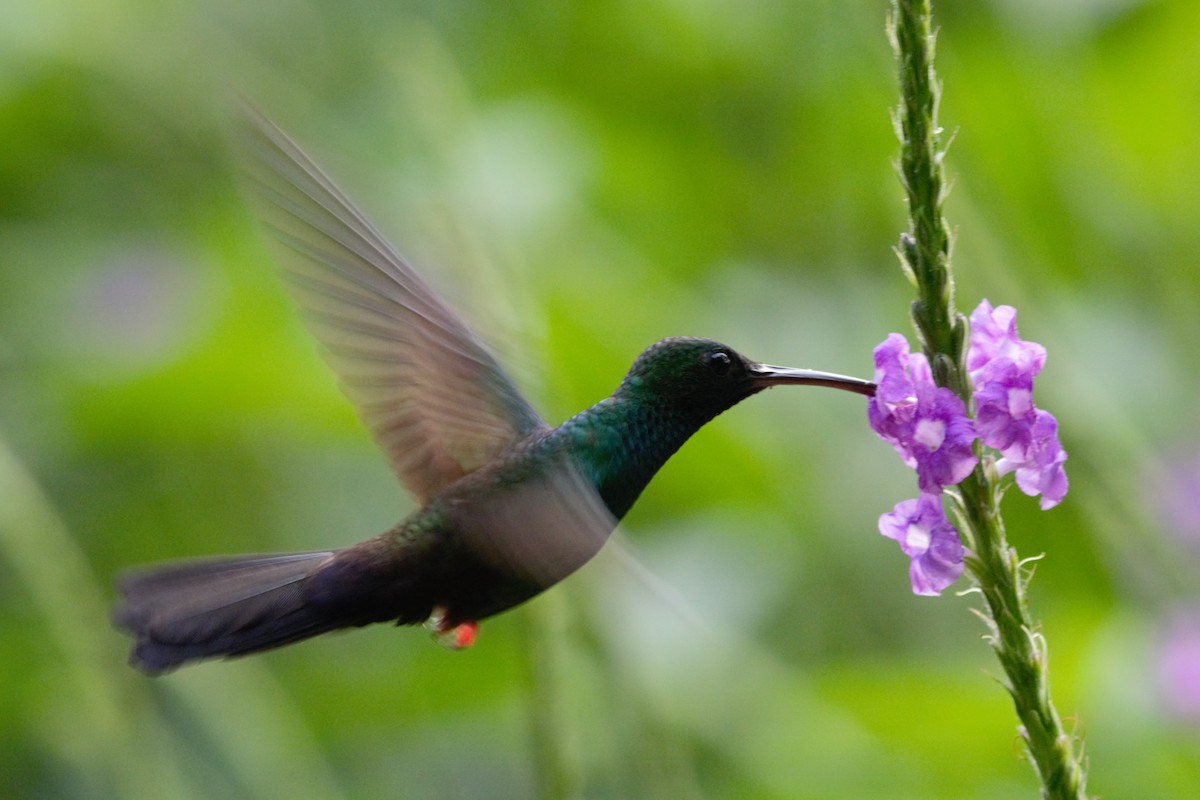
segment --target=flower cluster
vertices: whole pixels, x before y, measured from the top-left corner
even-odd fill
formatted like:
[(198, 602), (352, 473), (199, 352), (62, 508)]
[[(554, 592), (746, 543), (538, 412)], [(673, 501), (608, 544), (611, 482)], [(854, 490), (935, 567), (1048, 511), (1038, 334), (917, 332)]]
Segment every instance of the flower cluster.
[(1041, 495), (1040, 505), (1045, 510), (1059, 503), (1068, 489), (1063, 463), (1067, 457), (1059, 442), (1055, 417), (1032, 404), (1033, 379), (1043, 368), (1047, 352), (1038, 344), (1021, 340), (1016, 331), (1016, 310), (1008, 306), (994, 307), (985, 299), (971, 315), (972, 330), (966, 364), (973, 389), (975, 417), (972, 421), (962, 400), (952, 390), (935, 385), (926, 356), (911, 352), (904, 336), (892, 332), (874, 351), (876, 394), (868, 403), (868, 420), (873, 430), (893, 446), (907, 465), (917, 470), (920, 498), (901, 502), (879, 520), (880, 533), (896, 540), (911, 559), (910, 574), (914, 593), (936, 595), (956, 580), (963, 570), (963, 550), (956, 530), (945, 517), (940, 496), (944, 487), (960, 483), (979, 464), (974, 445), (976, 439), (1001, 455), (994, 465), (999, 476), (1013, 471), (1017, 486), (1029, 496)]
[(994, 309), (985, 299), (971, 315), (972, 330), (966, 365), (973, 383), (976, 408), (976, 426), (982, 443), (1001, 452), (1002, 458), (995, 464), (1000, 475), (1015, 470), (1016, 484), (1027, 496), (1041, 495), (1040, 507), (1045, 510), (1057, 505), (1066, 493), (1068, 485), (1063, 463), (1068, 458), (1057, 437), (1057, 421), (1051, 413), (1036, 408), (1032, 401), (1032, 382), (1044, 365), (1047, 353), (1041, 345), (1021, 340), (1017, 334), (1015, 309), (1006, 305)]

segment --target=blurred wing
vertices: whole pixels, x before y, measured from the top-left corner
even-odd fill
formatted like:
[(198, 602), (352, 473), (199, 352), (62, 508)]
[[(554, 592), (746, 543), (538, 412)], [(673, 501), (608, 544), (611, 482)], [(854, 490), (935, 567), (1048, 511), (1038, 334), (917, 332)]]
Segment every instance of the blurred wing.
[(581, 567), (600, 551), (617, 524), (591, 482), (585, 478), (573, 460), (561, 455), (518, 480), (501, 479), (503, 483), (489, 488), (487, 503), (451, 508), (452, 526), (479, 559), (501, 572), (539, 591), (554, 585)]
[(496, 597), (501, 608), (563, 581), (602, 551), (609, 554), (601, 573), (606, 599), (625, 602), (628, 610), (630, 598), (658, 603), (651, 613), (670, 613), (674, 619), (697, 631), (709, 629), (703, 614), (677, 589), (645, 565), (619, 530), (618, 522), (574, 461), (562, 457), (549, 467), (519, 481), (507, 482), (500, 490), (489, 493), (485, 516), (476, 509), (452, 509), (453, 525), (477, 558), (531, 589), (517, 598)]
[(258, 195), (266, 201), (266, 221), (289, 252), (283, 263), (289, 286), (304, 311), (309, 328), (322, 344), (327, 360), (397, 474), (422, 503), (436, 491), (477, 468), (514, 440), (545, 424), (468, 327), (412, 269), (344, 195), (286, 134), (256, 111), (245, 108), (253, 157), (249, 175)]

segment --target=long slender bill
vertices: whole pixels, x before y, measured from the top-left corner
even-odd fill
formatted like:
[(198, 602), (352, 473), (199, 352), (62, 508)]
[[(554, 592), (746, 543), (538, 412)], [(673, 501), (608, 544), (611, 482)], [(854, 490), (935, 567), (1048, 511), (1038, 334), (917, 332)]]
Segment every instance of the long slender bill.
[(768, 388), (772, 386), (789, 384), (822, 386), (850, 391), (872, 397), (876, 390), (876, 383), (837, 374), (805, 369), (801, 369), (762, 364), (757, 364), (752, 367), (752, 380), (755, 386), (762, 388)]

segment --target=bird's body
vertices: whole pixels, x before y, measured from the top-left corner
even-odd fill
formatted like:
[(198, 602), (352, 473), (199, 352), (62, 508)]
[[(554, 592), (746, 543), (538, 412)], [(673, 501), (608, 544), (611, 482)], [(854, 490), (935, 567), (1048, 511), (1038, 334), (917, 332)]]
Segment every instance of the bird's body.
[(275, 230), (294, 255), (287, 265), (289, 281), (342, 384), (402, 480), (421, 502), (420, 508), (388, 532), (338, 551), (212, 559), (149, 568), (126, 576), (118, 584), (124, 599), (113, 618), (137, 637), (131, 660), (146, 672), (157, 673), (194, 660), (259, 652), (337, 629), (387, 621), (410, 625), (431, 620), (440, 632), (450, 632), (513, 607), (566, 577), (593, 557), (660, 467), (703, 424), (735, 403), (769, 386), (788, 383), (831, 386), (870, 395), (873, 384), (839, 375), (758, 365), (716, 341), (690, 338), (664, 339), (641, 353), (613, 395), (554, 428), (540, 418), (466, 326), (409, 267), (290, 139), (268, 122), (252, 114), (260, 193), (270, 202)]

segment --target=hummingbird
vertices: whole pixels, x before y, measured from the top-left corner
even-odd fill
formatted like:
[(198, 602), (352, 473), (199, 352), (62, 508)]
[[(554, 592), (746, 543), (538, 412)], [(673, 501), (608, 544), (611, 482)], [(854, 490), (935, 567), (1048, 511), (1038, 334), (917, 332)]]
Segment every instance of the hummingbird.
[(778, 385), (816, 385), (872, 396), (875, 384), (843, 375), (760, 364), (709, 338), (673, 337), (653, 343), (639, 355), (611, 395), (554, 427), (543, 420), (479, 338), (285, 132), (249, 107), (244, 112), (251, 154), (248, 180), (283, 251), (283, 276), (347, 397), (420, 507), (393, 527), (356, 545), (324, 551), (210, 558), (141, 567), (118, 578), (114, 624), (135, 637), (129, 662), (149, 675), (160, 674), (190, 662), (266, 651), (335, 630), (388, 621), (400, 625), (426, 624), (451, 648), (471, 645), (479, 621), (517, 606), (567, 577), (595, 555), (662, 465), (706, 422), (753, 394)]

